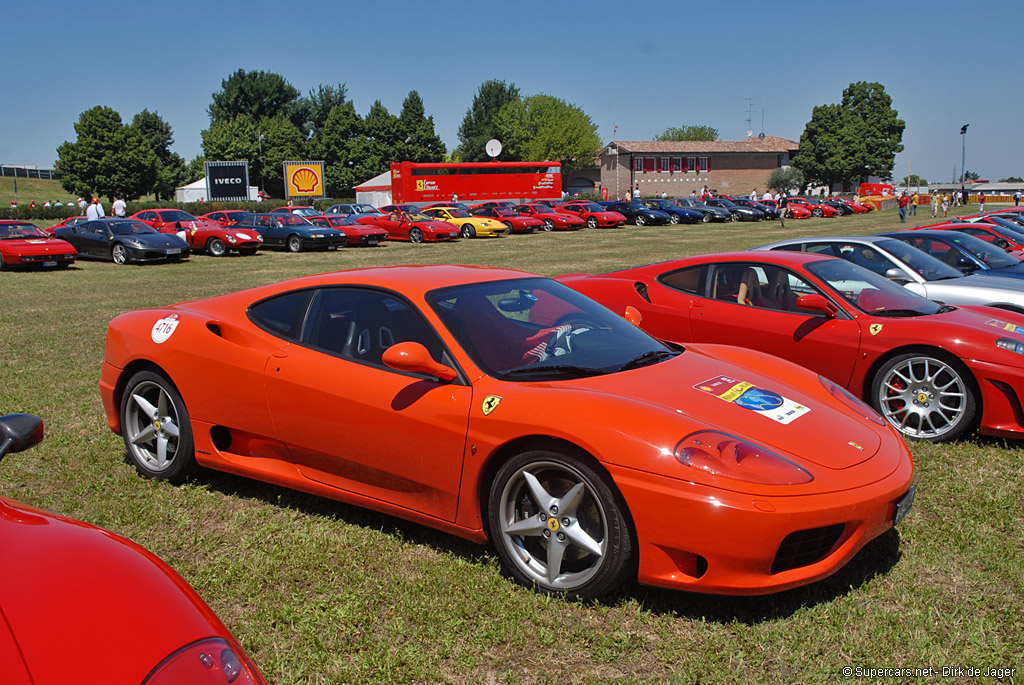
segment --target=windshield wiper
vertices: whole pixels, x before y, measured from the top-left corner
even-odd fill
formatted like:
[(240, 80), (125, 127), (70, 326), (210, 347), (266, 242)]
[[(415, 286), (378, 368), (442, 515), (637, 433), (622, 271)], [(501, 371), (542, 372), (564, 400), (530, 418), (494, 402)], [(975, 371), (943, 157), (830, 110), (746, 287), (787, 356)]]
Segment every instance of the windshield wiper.
[(653, 350), (644, 353), (626, 363), (617, 370), (624, 371), (651, 365), (680, 354), (678, 351), (660, 350)]
[(607, 372), (599, 369), (569, 365), (531, 366), (517, 368), (506, 371), (501, 374), (504, 378), (517, 378), (535, 376), (553, 376), (565, 378), (578, 378), (606, 374)]
[(891, 309), (889, 310), (885, 310), (873, 312), (869, 312), (874, 316), (885, 317), (912, 317), (925, 315), (925, 313), (917, 310), (909, 309)]

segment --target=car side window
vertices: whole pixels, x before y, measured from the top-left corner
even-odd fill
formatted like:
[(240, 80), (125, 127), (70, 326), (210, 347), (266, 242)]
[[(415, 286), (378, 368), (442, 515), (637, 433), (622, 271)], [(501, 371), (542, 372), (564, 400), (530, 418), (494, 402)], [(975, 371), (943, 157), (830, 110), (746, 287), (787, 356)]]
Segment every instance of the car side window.
[(694, 295), (703, 296), (705, 291), (706, 273), (707, 275), (708, 265), (701, 265), (682, 269), (662, 275), (657, 279), (667, 287)]
[(713, 299), (756, 308), (798, 313), (805, 316), (821, 315), (797, 307), (797, 300), (801, 295), (814, 294), (821, 294), (819, 290), (795, 274), (785, 269), (770, 265), (736, 263), (718, 265), (715, 269), (713, 285)]
[(412, 305), (393, 294), (366, 288), (346, 287), (322, 288), (316, 292), (302, 335), (301, 342), (315, 349), (356, 362), (387, 368), (382, 361), (383, 352), (395, 344), (403, 342), (418, 342), (426, 348), (434, 360), (449, 365), (443, 344), (430, 325)]
[(267, 299), (250, 306), (246, 313), (252, 322), (272, 334), (287, 340), (298, 340), (313, 292), (307, 289), (287, 293)]

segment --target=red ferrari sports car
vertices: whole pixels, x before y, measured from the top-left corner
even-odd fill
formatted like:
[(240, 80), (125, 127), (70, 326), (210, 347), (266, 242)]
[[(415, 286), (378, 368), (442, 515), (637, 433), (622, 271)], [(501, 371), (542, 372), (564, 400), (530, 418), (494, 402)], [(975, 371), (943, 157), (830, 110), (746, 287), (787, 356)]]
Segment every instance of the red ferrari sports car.
[[(94, 526), (0, 496), (0, 547), (7, 557), (0, 566), (0, 680), (7, 685), (74, 683), (144, 683), (148, 685), (177, 685), (264, 684), (264, 679), (226, 627), (186, 581), (155, 555), (126, 539)], [(43, 438), (43, 423), (38, 417), (22, 414), (0, 416), (0, 457), (29, 448)]]
[[(806, 219), (812, 216), (811, 211), (809, 208), (799, 204), (787, 204), (786, 210), (786, 219)], [(760, 203), (773, 208), (778, 209), (778, 202), (774, 200), (761, 200)]]
[(577, 230), (585, 226), (585, 221), (574, 214), (557, 211), (545, 205), (537, 204), (520, 204), (510, 208), (523, 216), (528, 216), (542, 221), (544, 231), (563, 230)]
[(71, 216), (55, 224), (42, 229), (45, 233), (52, 235), (55, 229), (65, 226), (72, 225), (90, 220), (84, 216)]
[(197, 218), (215, 222), (223, 227), (228, 227), (237, 223), (240, 219), (249, 217), (250, 212), (246, 210), (223, 210), (211, 212), (203, 215)]
[(491, 539), (504, 566), (517, 581), (545, 592), (585, 598), (610, 592), (630, 575), (647, 584), (705, 592), (759, 595), (805, 584), (834, 573), (868, 541), (891, 528), (909, 507), (913, 466), (905, 443), (876, 413), (837, 385), (789, 362), (740, 348), (710, 345), (682, 349), (661, 343), (624, 319), (559, 283), (522, 272), (471, 266), (421, 265), (345, 271), (311, 276), (209, 299), (122, 314), (109, 325), (99, 387), (110, 428), (123, 436), (129, 457), (143, 476), (179, 481), (198, 465), (243, 475), (403, 517), (481, 543)]
[(839, 210), (826, 204), (820, 203), (812, 198), (804, 197), (792, 197), (787, 199), (787, 207), (791, 207), (802, 206), (808, 209), (813, 217), (834, 217), (839, 215)]
[(571, 275), (557, 279), (619, 312), (633, 306), (641, 313), (643, 328), (658, 338), (680, 342), (726, 343), (754, 349), (799, 363), (844, 387), (876, 408), (893, 427), (909, 438), (935, 441), (956, 439), (978, 428), (983, 434), (1024, 438), (1024, 420), (1020, 409), (1024, 395), (1024, 314), (967, 305), (956, 308), (934, 303), (877, 274), (845, 260), (810, 253), (748, 252), (705, 255), (595, 276)]
[(558, 210), (576, 215), (584, 220), (588, 228), (620, 227), (626, 224), (626, 217), (618, 212), (610, 211), (594, 202), (581, 200), (566, 203)]
[(982, 222), (973, 223), (961, 222), (953, 222), (911, 227), (903, 230), (910, 231), (920, 231), (945, 230), (957, 232), (973, 236), (1002, 250), (1017, 259), (1024, 261), (1024, 239), (1014, 231), (1008, 231), (1000, 226)]
[(77, 251), (70, 243), (50, 236), (32, 223), (12, 220), (0, 220), (0, 270), (17, 266), (32, 266), (68, 268), (74, 263)]
[(331, 214), (306, 217), (313, 224), (319, 226), (338, 229), (345, 233), (348, 246), (375, 246), (388, 240), (388, 232), (379, 226), (361, 223), (351, 216), (343, 214)]
[(430, 217), (420, 212), (418, 208), (411, 212), (395, 209), (390, 211), (386, 216), (379, 218), (374, 218), (374, 224), (386, 230), (389, 235), (389, 239), (407, 241), (415, 243), (446, 241), (453, 241), (458, 239), (460, 234), (459, 228), (450, 223)]
[(502, 222), (507, 226), (510, 233), (533, 233), (543, 228), (543, 222), (533, 217), (521, 215), (507, 207), (486, 206), (478, 205), (469, 209), (470, 213), (476, 216), (495, 219)]
[(173, 233), (184, 239), (194, 251), (204, 250), (212, 256), (223, 256), (233, 249), (243, 255), (254, 255), (262, 244), (263, 238), (258, 232), (221, 226), (217, 221), (200, 219), (185, 211), (173, 209), (142, 210), (130, 217), (148, 225), (163, 233)]
[(867, 205), (857, 202), (852, 198), (840, 196), (833, 196), (831, 199), (842, 203), (855, 213), (866, 213), (870, 212), (874, 209), (871, 205)]

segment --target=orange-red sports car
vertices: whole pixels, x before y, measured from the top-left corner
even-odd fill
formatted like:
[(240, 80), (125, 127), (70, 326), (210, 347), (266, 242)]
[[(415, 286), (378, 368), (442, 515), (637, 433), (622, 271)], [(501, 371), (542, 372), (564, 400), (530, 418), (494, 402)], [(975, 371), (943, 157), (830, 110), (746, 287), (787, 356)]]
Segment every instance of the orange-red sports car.
[(517, 581), (545, 592), (583, 598), (608, 593), (631, 575), (642, 583), (703, 592), (758, 595), (806, 584), (834, 573), (864, 545), (899, 522), (913, 500), (911, 457), (902, 439), (878, 415), (837, 385), (795, 365), (751, 350), (714, 345), (679, 348), (661, 343), (621, 317), (553, 280), (504, 269), (442, 265), (372, 268), (311, 276), (208, 299), (122, 314), (110, 323), (99, 385), (110, 428), (123, 436), (129, 457), (143, 476), (179, 481), (197, 464), (364, 506), (483, 543), (490, 538), (504, 566)]

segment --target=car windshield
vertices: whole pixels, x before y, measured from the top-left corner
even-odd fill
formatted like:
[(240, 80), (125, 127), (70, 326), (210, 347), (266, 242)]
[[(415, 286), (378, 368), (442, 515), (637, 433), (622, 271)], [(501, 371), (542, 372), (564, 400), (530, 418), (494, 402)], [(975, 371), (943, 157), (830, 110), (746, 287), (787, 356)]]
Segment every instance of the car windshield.
[(347, 216), (337, 216), (328, 218), (328, 225), (335, 226), (359, 225), (352, 217), (345, 215)]
[(835, 293), (860, 310), (870, 315), (891, 317), (928, 315), (938, 313), (942, 307), (873, 272), (842, 259), (828, 259), (807, 264), (807, 270), (829, 286)]
[(926, 280), (929, 281), (963, 277), (961, 273), (956, 269), (942, 262), (931, 255), (900, 241), (893, 239), (876, 242), (878, 247), (888, 252)]
[(161, 221), (166, 222), (191, 221), (198, 221), (198, 219), (189, 213), (184, 211), (176, 210), (169, 210), (167, 211), (162, 211), (157, 213)]
[(1017, 244), (1024, 244), (1024, 233), (1021, 233), (1022, 227), (1016, 223), (997, 217), (988, 217), (986, 221), (995, 222), (991, 224), (991, 229), (1005, 238)]
[(456, 218), (465, 218), (470, 216), (470, 214), (462, 210), (458, 209), (451, 209), (447, 211), (451, 217)]
[(291, 213), (300, 215), (305, 217), (316, 216), (320, 215), (320, 212), (313, 208), (292, 208)]
[(951, 241), (973, 255), (991, 268), (1001, 268), (1013, 266), (1021, 263), (1016, 259), (1010, 256), (1000, 248), (976, 237), (950, 232), (953, 236)]
[(277, 214), (273, 216), (281, 226), (304, 226), (313, 225), (301, 215), (288, 213), (290, 214)]
[(406, 213), (404, 220), (409, 221), (425, 221), (438, 220), (437, 217), (432, 217), (419, 212), (413, 213)]
[(592, 212), (602, 212), (607, 211), (605, 207), (600, 206), (593, 202), (576, 202), (572, 203), (572, 207)]
[(120, 236), (124, 236), (140, 234), (149, 234), (158, 233), (153, 228), (141, 222), (132, 220), (124, 220), (120, 221), (109, 222), (107, 225), (111, 234)]
[(37, 238), (46, 238), (50, 237), (32, 223), (20, 223), (18, 224), (0, 224), (0, 239)]
[(503, 380), (534, 381), (585, 377), (612, 373), (659, 362), (677, 353), (617, 315), (586, 297), (552, 280), (538, 277), (461, 285), (438, 290), (428, 294), (428, 301), (444, 324), (471, 358), (489, 375)]
[(354, 213), (359, 213), (378, 214), (382, 213), (376, 208), (370, 205), (366, 204), (358, 204), (354, 205), (351, 205), (351, 211)]
[(718, 199), (714, 201), (720, 206), (725, 207), (738, 207), (734, 203), (729, 200), (725, 199)]
[(235, 225), (254, 225), (255, 214), (246, 212), (239, 215), (231, 214), (230, 217), (235, 223)]
[(518, 215), (510, 209), (503, 207), (498, 207), (496, 208), (491, 208), (496, 216), (507, 217), (515, 217)]

